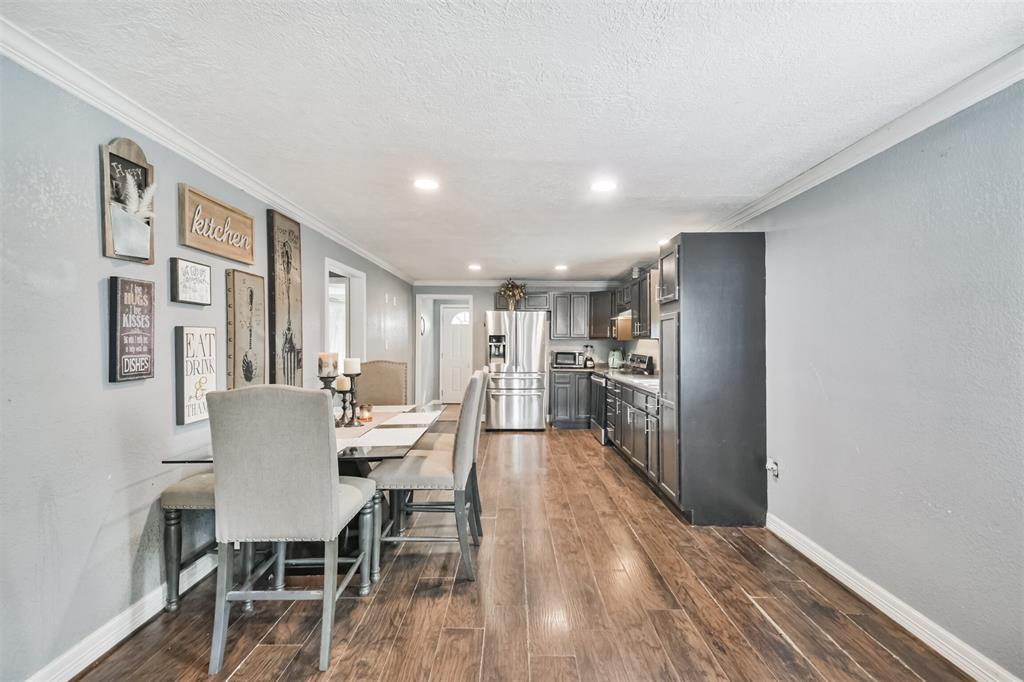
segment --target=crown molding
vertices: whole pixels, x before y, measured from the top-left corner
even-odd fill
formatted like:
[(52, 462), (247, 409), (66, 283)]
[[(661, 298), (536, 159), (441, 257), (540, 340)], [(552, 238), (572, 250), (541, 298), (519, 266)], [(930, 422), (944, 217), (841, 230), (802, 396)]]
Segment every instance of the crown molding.
[(909, 111), (730, 215), (720, 222), (710, 227), (707, 231), (728, 231), (737, 229), (745, 223), (808, 190), (840, 174), (924, 130), (1011, 86), (1024, 78), (1024, 46), (1021, 46), (946, 90)]
[[(528, 286), (546, 288), (573, 289), (604, 289), (618, 286), (618, 282), (602, 280), (537, 280), (523, 279), (522, 283)], [(417, 280), (413, 282), (413, 287), (454, 287), (458, 288), (497, 287), (504, 283), (506, 279), (475, 279), (473, 280)]]
[(412, 278), (400, 269), (363, 248), (323, 220), (303, 209), (261, 181), (186, 134), (158, 115), (96, 76), (77, 65), (7, 19), (0, 15), (0, 53), (20, 65), (123, 123), (270, 206), (329, 238), (408, 283), (412, 283)]

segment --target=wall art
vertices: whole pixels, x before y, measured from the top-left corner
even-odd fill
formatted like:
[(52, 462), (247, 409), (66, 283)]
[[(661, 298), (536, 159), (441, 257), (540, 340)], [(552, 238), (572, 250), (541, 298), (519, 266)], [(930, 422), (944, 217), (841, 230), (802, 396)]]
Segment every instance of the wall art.
[(270, 382), (302, 387), (302, 288), (300, 227), (299, 223), (273, 210), (267, 210), (269, 269), (270, 357)]
[(179, 241), (184, 245), (251, 265), (254, 261), (254, 221), (253, 217), (186, 184), (179, 183)]
[(266, 326), (264, 280), (261, 276), (239, 270), (230, 269), (226, 273), (227, 289), (227, 388), (231, 389), (266, 383)]
[(118, 277), (109, 277), (109, 382), (120, 382), (154, 377), (154, 282)]
[(216, 389), (217, 370), (216, 353), (216, 329), (212, 327), (175, 326), (176, 415), (176, 425), (184, 425), (208, 419), (206, 393)]
[(100, 146), (102, 188), (101, 192), (103, 231), (103, 256), (153, 264), (154, 260), (154, 224), (153, 201), (155, 190), (154, 170), (140, 147), (129, 138), (115, 138), (109, 144)]
[(200, 305), (210, 305), (212, 301), (212, 268), (207, 265), (180, 258), (170, 258), (170, 277), (171, 301), (176, 302)]

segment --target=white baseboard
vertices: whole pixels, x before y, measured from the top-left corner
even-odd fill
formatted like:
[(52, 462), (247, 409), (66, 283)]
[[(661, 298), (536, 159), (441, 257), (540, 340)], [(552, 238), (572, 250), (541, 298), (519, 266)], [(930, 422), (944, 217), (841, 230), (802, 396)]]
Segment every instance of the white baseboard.
[(884, 613), (974, 679), (981, 681), (1004, 682), (1022, 682), (1016, 676), (871, 580), (787, 523), (770, 513), (766, 520), (766, 527), (848, 588)]
[[(27, 682), (52, 682), (69, 680), (87, 667), (162, 610), (165, 604), (166, 584), (161, 584), (31, 676)], [(217, 558), (207, 553), (182, 571), (180, 578), (180, 591), (184, 592), (205, 577), (217, 567)]]

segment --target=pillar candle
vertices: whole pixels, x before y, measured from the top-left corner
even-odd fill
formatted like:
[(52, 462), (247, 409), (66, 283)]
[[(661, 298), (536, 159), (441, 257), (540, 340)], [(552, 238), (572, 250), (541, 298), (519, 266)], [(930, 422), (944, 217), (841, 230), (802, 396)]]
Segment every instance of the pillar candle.
[(344, 358), (344, 374), (354, 375), (356, 374), (360, 374), (360, 358)]
[(337, 378), (335, 385), (336, 390), (341, 391), (347, 391), (351, 390), (351, 380), (349, 377), (342, 375)]
[(336, 376), (338, 373), (338, 353), (319, 353), (318, 358), (318, 376)]

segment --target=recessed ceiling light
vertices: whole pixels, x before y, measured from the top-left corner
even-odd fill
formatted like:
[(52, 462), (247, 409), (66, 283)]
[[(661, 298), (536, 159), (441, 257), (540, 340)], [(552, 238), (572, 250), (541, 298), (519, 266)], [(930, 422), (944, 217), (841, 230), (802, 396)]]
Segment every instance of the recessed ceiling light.
[(469, 264), (467, 269), (474, 271), (479, 271), (482, 269), (480, 264)]
[(617, 183), (615, 179), (608, 177), (602, 177), (594, 180), (591, 185), (591, 189), (592, 191), (601, 193), (614, 191), (617, 187)]
[(432, 177), (419, 177), (414, 180), (414, 187), (419, 190), (430, 192), (435, 191), (440, 188), (438, 180)]
[(564, 264), (558, 264), (553, 268), (557, 271), (566, 271), (568, 268), (568, 266)]
[(669, 239), (662, 239), (658, 241), (658, 245), (661, 246), (667, 245), (669, 243)]

